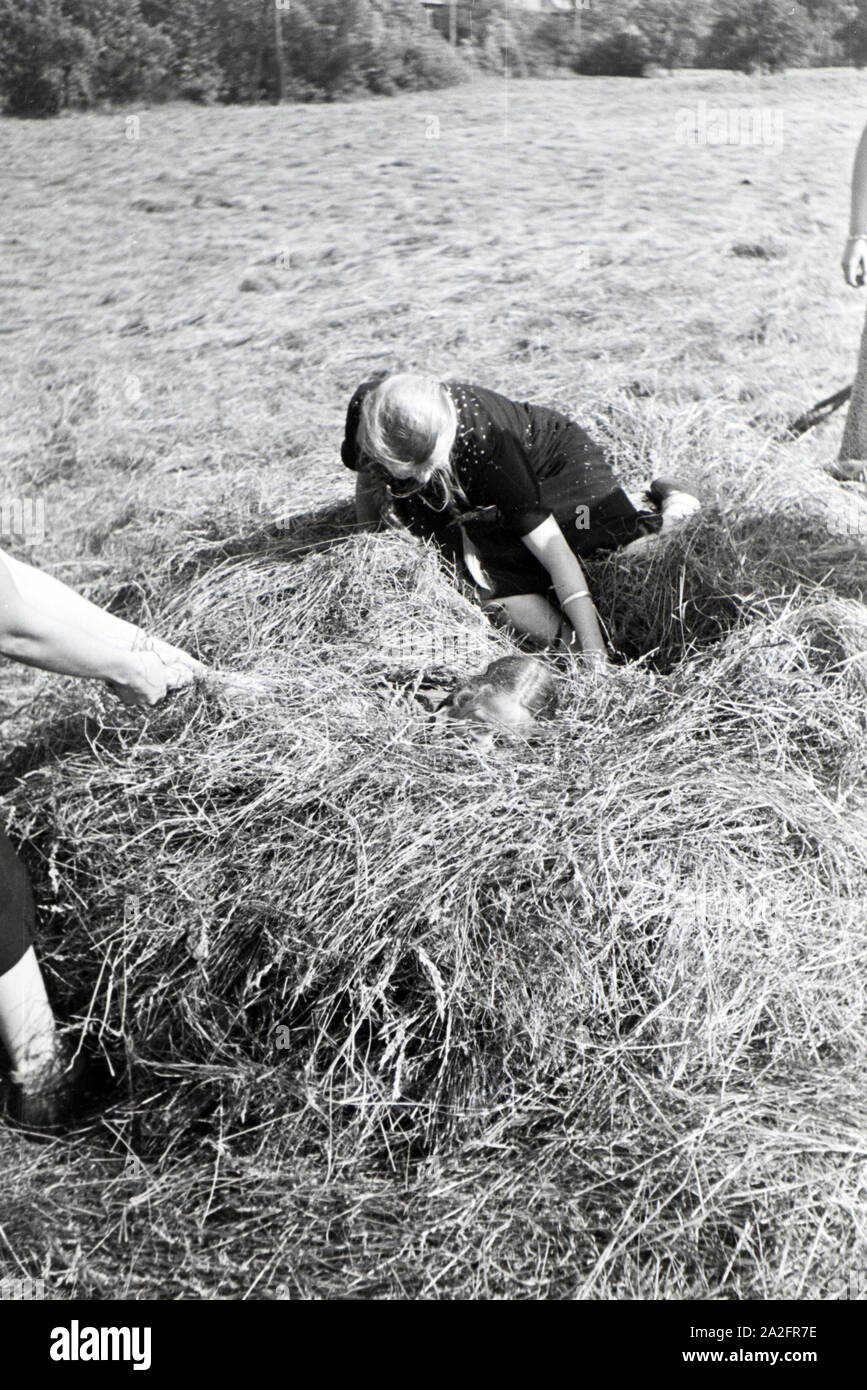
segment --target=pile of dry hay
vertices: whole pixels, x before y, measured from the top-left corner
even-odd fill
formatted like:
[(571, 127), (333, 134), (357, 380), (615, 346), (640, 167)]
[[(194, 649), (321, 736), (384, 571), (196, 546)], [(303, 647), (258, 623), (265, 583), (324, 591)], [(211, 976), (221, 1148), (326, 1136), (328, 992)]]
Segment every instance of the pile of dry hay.
[[(93, 1153), (124, 1229), (146, 1199), (150, 1223), (136, 1245), (138, 1288), (201, 1289), (194, 1251), (215, 1212), (228, 1251), (222, 1289), (272, 1294), (276, 1280), (307, 1296), (821, 1296), (855, 1249), (864, 1196), (867, 611), (857, 599), (858, 546), (838, 566), (840, 594), (818, 584), (797, 534), (768, 548), (763, 527), (747, 518), (699, 526), (649, 559), (608, 559), (592, 575), (603, 615), (627, 647), (656, 654), (599, 679), (563, 670), (563, 716), (531, 739), (483, 749), (432, 721), (422, 696), (514, 648), (442, 574), (431, 551), (398, 536), (356, 537), (299, 556), (278, 543), (203, 567), (191, 582), (164, 579), (162, 629), (219, 667), (246, 676), (145, 716), (101, 703), (86, 719), (66, 715), (15, 759), (9, 799), (42, 904), (42, 952), (62, 1011), (116, 1062), (127, 1062), (129, 1101), (115, 1110), (109, 1147)], [(22, 1177), (14, 1220), (31, 1234), (49, 1218)], [(107, 1280), (103, 1245), (78, 1283), (98, 1294)], [(64, 1216), (49, 1213), (62, 1266)]]

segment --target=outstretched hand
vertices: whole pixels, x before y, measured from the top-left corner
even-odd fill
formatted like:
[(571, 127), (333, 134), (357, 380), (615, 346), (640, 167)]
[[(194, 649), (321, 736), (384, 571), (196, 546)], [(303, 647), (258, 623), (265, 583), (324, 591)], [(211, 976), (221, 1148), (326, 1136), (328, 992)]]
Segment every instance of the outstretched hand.
[(849, 238), (846, 242), (841, 263), (846, 283), (853, 287), (860, 287), (864, 285), (867, 278), (867, 238), (859, 236)]
[(167, 656), (154, 650), (130, 651), (127, 672), (124, 679), (106, 682), (110, 688), (126, 706), (152, 707), (162, 701), (169, 692), (191, 685), (205, 673), (206, 667), (185, 654), (169, 648)]

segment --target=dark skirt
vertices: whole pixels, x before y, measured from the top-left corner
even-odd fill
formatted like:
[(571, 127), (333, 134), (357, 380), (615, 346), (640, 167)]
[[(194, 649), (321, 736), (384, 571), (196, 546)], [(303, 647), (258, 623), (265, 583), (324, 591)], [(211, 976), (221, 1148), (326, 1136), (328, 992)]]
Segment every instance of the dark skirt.
[(19, 962), (33, 943), (34, 921), (34, 903), (28, 875), (6, 835), (0, 831), (0, 975), (4, 974)]
[[(603, 449), (577, 424), (570, 422), (558, 431), (555, 450), (545, 462), (544, 471), (539, 477), (540, 507), (554, 516), (571, 548), (579, 558), (619, 547), (661, 528), (661, 514), (653, 509), (639, 510), (621, 487)], [(484, 509), (485, 514), (472, 514), (461, 526), (414, 497), (394, 502), (398, 516), (413, 532), (435, 540), (475, 587), (483, 600), (534, 593), (549, 595), (552, 579), (519, 537), (500, 526), (495, 508)], [(489, 583), (482, 588), (477, 578), (466, 570), (463, 535), (471, 541)]]

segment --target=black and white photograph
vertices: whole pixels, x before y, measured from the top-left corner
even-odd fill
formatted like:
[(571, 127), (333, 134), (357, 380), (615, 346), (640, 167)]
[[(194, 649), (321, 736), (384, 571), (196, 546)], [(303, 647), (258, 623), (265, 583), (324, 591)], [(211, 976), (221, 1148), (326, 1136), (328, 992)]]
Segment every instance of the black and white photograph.
[(231, 1305), (315, 1302), (579, 1302), (588, 1347), (601, 1314), (609, 1349), (665, 1310), (667, 1370), (697, 1362), (831, 1365), (824, 1325), (867, 1293), (867, 0), (0, 0), (0, 1336), (38, 1314), (32, 1364), (52, 1379), (102, 1361), (162, 1378), (170, 1362), (156, 1307), (169, 1304), (176, 1337), (201, 1303), (245, 1327)]

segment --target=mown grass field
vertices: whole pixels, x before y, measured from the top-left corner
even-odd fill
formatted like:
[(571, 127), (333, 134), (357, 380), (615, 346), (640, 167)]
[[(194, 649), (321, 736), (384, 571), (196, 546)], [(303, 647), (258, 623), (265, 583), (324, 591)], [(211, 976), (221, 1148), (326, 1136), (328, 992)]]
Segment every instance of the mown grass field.
[[(865, 535), (865, 489), (829, 478), (842, 419), (785, 445), (774, 438), (788, 419), (851, 379), (865, 301), (839, 274), (851, 165), (867, 88), (862, 74), (810, 72), (764, 79), (700, 73), (652, 80), (485, 81), (454, 91), (337, 106), (210, 110), (178, 107), (3, 125), (2, 482), (5, 496), (43, 502), (47, 534), (7, 544), (254, 682), (255, 701), (185, 700), (144, 718), (76, 685), (3, 667), (3, 809), (39, 886), (43, 959), (69, 1027), (126, 1068), (125, 1091), (91, 1135), (37, 1148), (0, 1129), (0, 1277), (42, 1277), (59, 1297), (744, 1299), (837, 1297), (865, 1255)], [(601, 686), (567, 676), (562, 721), (533, 744), (483, 753), (435, 731), (413, 692), (427, 679), (444, 684), (509, 647), (414, 545), (356, 536), (339, 448), (347, 396), (372, 369), (419, 366), (569, 409), (608, 441), (631, 485), (663, 472), (695, 477), (708, 503), (704, 522), (661, 555), (593, 566), (600, 611), (635, 663)], [(677, 141), (679, 112), (700, 103), (782, 112), (782, 144), (690, 148)]]

